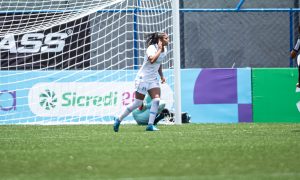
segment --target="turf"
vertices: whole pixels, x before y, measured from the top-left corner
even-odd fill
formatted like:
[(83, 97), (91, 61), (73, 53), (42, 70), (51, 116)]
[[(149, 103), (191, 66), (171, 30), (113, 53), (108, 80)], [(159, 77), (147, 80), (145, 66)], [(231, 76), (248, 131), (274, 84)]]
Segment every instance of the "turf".
[(82, 179), (86, 180), (93, 179), (176, 179), (203, 179), (207, 180), (214, 179), (220, 180), (249, 179), (300, 179), (300, 124), (252, 124), (193, 124), (168, 126), (164, 125), (158, 127), (162, 130), (158, 132), (145, 132), (145, 127), (134, 125), (121, 125), (119, 133), (112, 132), (112, 125), (85, 125), (63, 126), (23, 126), (19, 125), (5, 126), (0, 126), (0, 179), (11, 180), (54, 179)]

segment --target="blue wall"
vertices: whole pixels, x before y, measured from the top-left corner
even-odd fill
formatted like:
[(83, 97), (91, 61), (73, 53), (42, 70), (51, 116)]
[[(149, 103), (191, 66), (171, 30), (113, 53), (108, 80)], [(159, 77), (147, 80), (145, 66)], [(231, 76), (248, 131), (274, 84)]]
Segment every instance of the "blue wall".
[(182, 91), (182, 111), (188, 112), (192, 117), (192, 121), (198, 123), (227, 123), (248, 122), (252, 122), (252, 110), (251, 87), (251, 68), (245, 68), (243, 69), (186, 69), (181, 71)]
[[(227, 123), (252, 122), (251, 76), (251, 68), (244, 68), (242, 69), (185, 69), (181, 71), (182, 101), (182, 111), (190, 113), (193, 123)], [(116, 81), (132, 81), (132, 86), (136, 71), (116, 71), (112, 72), (104, 71), (13, 71), (0, 71), (0, 124), (37, 123), (45, 124), (49, 123), (92, 122), (109, 121), (113, 118), (109, 116), (102, 117), (98, 114), (90, 116), (66, 115), (48, 117), (50, 116), (39, 116), (34, 113), (28, 105), (31, 97), (28, 96), (30, 91), (39, 84), (44, 83), (82, 83), (88, 83), (86, 82), (96, 83)], [(124, 92), (130, 91), (133, 87), (125, 87)], [(119, 101), (124, 103), (124, 97), (118, 96)], [(172, 76), (171, 72), (166, 72), (167, 76)], [(37, 105), (41, 102), (32, 101)], [(169, 87), (173, 88), (172, 83)]]

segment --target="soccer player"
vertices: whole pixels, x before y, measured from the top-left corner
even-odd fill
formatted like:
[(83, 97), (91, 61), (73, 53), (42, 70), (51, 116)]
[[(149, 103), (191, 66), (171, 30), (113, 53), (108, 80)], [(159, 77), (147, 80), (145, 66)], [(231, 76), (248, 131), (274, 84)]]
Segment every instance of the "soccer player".
[[(297, 42), (295, 46), (291, 52), (290, 55), (293, 60), (295, 57), (296, 57), (300, 47), (300, 38), (299, 36)], [(298, 75), (298, 83), (296, 85), (297, 88), (300, 88), (300, 58), (298, 55), (297, 59)], [(299, 34), (300, 32), (300, 25), (298, 28)]]
[(147, 49), (145, 55), (144, 61), (142, 66), (138, 72), (135, 81), (135, 98), (133, 102), (129, 105), (126, 108), (121, 114), (121, 115), (116, 118), (113, 127), (114, 131), (118, 132), (121, 121), (127, 116), (135, 109), (142, 105), (145, 96), (147, 92), (148, 92), (152, 99), (148, 124), (145, 131), (157, 131), (159, 130), (154, 124), (160, 101), (160, 95), (161, 93), (159, 80), (158, 75), (160, 76), (161, 83), (165, 83), (165, 79), (163, 75), (162, 68), (161, 64), (167, 53), (166, 47), (169, 42), (169, 37), (166, 33), (162, 32), (157, 32), (147, 35), (146, 45)]

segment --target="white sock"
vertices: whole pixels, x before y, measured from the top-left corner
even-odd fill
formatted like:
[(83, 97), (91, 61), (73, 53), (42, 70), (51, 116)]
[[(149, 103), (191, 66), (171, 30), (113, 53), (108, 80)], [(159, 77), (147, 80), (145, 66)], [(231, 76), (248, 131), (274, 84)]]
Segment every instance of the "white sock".
[(134, 102), (127, 106), (120, 116), (119, 115), (119, 120), (121, 121), (130, 114), (133, 110), (137, 108), (143, 104), (143, 100), (135, 99), (134, 98)]
[(160, 101), (160, 98), (156, 98), (152, 99), (152, 105), (151, 103), (150, 113), (148, 125), (153, 125), (156, 117)]

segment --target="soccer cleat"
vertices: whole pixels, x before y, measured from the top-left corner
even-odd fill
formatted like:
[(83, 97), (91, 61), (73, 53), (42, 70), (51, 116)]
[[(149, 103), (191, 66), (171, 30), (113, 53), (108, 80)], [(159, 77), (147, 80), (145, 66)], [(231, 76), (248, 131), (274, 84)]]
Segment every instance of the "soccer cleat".
[(146, 131), (159, 131), (159, 130), (156, 126), (152, 125), (148, 125), (146, 129)]
[(296, 85), (297, 88), (300, 88), (300, 84), (298, 82)]
[(119, 128), (121, 121), (120, 122), (118, 118), (115, 118), (113, 128), (114, 131), (117, 132), (119, 131)]

